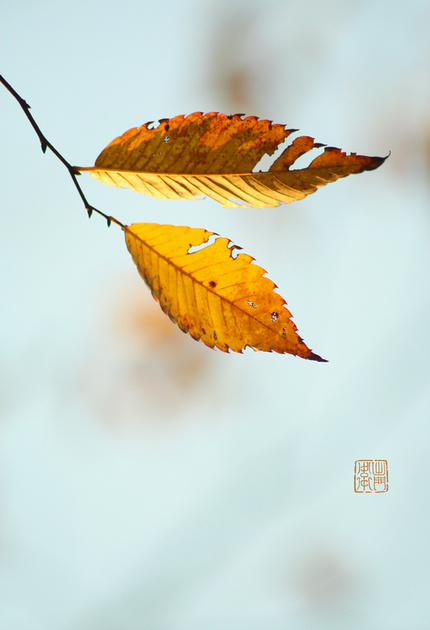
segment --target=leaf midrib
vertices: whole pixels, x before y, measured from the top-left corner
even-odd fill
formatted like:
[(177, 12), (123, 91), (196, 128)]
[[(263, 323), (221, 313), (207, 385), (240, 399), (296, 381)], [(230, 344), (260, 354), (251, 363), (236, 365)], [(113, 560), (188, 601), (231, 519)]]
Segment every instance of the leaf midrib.
[[(270, 327), (271, 326), (253, 316), (251, 313), (238, 306), (233, 302), (227, 298), (219, 295), (217, 292), (206, 285), (201, 281), (195, 278), (173, 262), (170, 258), (158, 252), (155, 247), (150, 245), (140, 237), (135, 234), (128, 226), (125, 226), (121, 229), (130, 234), (139, 241), (146, 247), (156, 254), (160, 258), (161, 258), (180, 272), (190, 278), (194, 283), (199, 285), (209, 292), (228, 303), (230, 306), (239, 310), (251, 319), (262, 325), (272, 333), (276, 334), (283, 339), (282, 334)], [(213, 235), (218, 236), (214, 233), (208, 231), (209, 237)], [(262, 268), (264, 273), (260, 277), (261, 279), (267, 272)], [(246, 284), (246, 281), (242, 282), (236, 284)], [(208, 248), (213, 244), (207, 244)], [(192, 256), (192, 252), (190, 255), (187, 251), (186, 254)], [(285, 300), (282, 306), (284, 309)], [(253, 260), (249, 264), (253, 264)], [(234, 287), (238, 285), (230, 285)], [(272, 289), (271, 293), (275, 293)], [(287, 318), (291, 321), (291, 317)], [(278, 295), (283, 299), (281, 295), (277, 294)]]

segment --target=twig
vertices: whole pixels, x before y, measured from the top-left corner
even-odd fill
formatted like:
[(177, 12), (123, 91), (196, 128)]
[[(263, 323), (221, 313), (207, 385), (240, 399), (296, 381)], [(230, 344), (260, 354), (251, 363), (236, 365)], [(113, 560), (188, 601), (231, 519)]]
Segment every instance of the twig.
[(66, 160), (53, 145), (49, 142), (40, 129), (30, 112), (30, 107), (28, 104), (0, 74), (0, 81), (18, 102), (28, 119), (39, 139), (41, 146), (42, 152), (45, 153), (47, 148), (54, 154), (67, 169), (72, 179), (90, 218), (93, 212), (95, 212), (104, 218), (107, 222), (108, 228), (113, 221), (123, 229), (124, 225), (112, 216), (107, 215), (90, 204), (87, 200), (77, 180), (77, 176), (80, 175), (79, 171)]

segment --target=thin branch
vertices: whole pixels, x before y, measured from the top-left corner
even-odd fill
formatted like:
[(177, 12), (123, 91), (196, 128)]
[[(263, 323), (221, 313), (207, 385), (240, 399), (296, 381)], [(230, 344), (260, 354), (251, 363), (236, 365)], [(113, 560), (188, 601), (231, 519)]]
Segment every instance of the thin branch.
[(67, 169), (72, 179), (90, 218), (94, 211), (107, 221), (108, 228), (112, 222), (124, 229), (124, 225), (112, 216), (107, 215), (90, 204), (87, 200), (84, 193), (81, 188), (76, 176), (80, 175), (79, 171), (66, 160), (53, 145), (49, 142), (40, 129), (30, 112), (30, 107), (28, 104), (0, 74), (0, 81), (18, 102), (28, 119), (39, 139), (41, 146), (42, 152), (45, 153), (47, 148), (54, 154)]

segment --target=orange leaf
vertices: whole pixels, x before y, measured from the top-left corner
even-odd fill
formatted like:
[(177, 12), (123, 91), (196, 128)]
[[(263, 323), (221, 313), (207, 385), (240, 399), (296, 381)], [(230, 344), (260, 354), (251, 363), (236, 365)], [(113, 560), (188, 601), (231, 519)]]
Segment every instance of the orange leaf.
[(137, 223), (124, 227), (126, 243), (139, 272), (163, 310), (185, 332), (189, 333), (194, 339), (203, 341), (207, 346), (240, 352), (247, 346), (260, 350), (291, 354), (315, 361), (325, 361), (307, 347), (299, 336), (283, 298), (273, 290), (277, 286), (265, 276), (265, 270), (253, 263), (253, 258), (245, 254), (232, 255), (236, 248), (228, 239), (219, 237), (212, 243), (207, 243), (214, 234), (203, 229), (146, 223)]
[(93, 177), (108, 185), (126, 186), (136, 191), (163, 199), (192, 199), (206, 195), (218, 201), (225, 207), (238, 207), (238, 203), (256, 207), (269, 207), (301, 199), (327, 183), (354, 173), (375, 169), (383, 163), (385, 158), (349, 155), (330, 147), (305, 169), (289, 170), (297, 158), (314, 148), (323, 147), (308, 136), (297, 137), (275, 161), (267, 172), (253, 172), (254, 168), (265, 154), (272, 155), (278, 147), (294, 130), (251, 116), (244, 118), (238, 114), (231, 116), (213, 112), (207, 114), (197, 113), (160, 120), (157, 127), (150, 129), (147, 123), (136, 129), (131, 129), (111, 142), (98, 157), (94, 167), (78, 168), (82, 171), (89, 170)]

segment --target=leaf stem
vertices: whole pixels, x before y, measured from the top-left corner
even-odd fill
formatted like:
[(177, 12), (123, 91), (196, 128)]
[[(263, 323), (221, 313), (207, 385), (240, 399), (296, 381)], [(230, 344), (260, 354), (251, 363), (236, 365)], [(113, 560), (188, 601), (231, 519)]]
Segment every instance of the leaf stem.
[(93, 206), (88, 202), (84, 193), (76, 177), (80, 175), (79, 171), (66, 160), (62, 155), (47, 139), (40, 129), (38, 125), (30, 112), (30, 106), (14, 89), (4, 78), (1, 74), (0, 77), (0, 82), (12, 95), (18, 102), (28, 119), (39, 139), (41, 146), (42, 152), (45, 153), (47, 148), (54, 154), (67, 169), (72, 179), (90, 218), (93, 212), (97, 213), (105, 219), (108, 227), (114, 222), (123, 229), (124, 225), (115, 218), (104, 213)]

